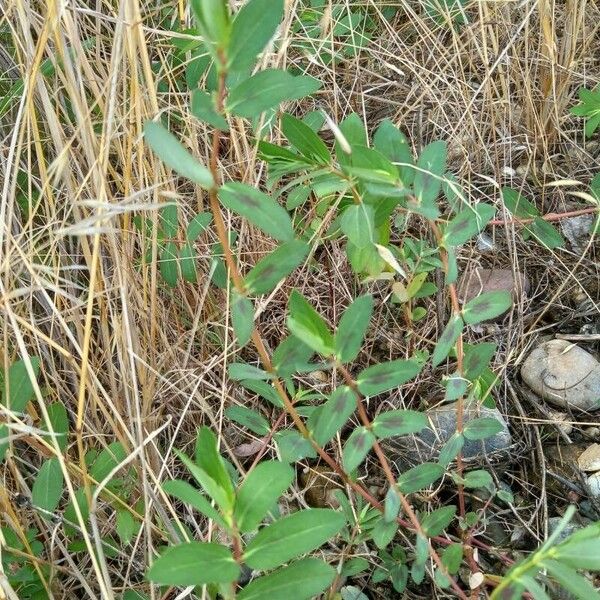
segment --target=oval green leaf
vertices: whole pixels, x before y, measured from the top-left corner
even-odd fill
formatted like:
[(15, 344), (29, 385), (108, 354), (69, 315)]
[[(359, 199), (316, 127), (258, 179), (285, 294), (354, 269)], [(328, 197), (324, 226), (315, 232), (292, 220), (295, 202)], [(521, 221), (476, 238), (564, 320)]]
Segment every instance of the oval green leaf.
[(421, 367), (417, 362), (409, 360), (395, 360), (370, 367), (362, 371), (357, 378), (357, 383), (359, 391), (366, 396), (373, 396), (388, 391), (401, 385), (413, 378), (419, 373)]

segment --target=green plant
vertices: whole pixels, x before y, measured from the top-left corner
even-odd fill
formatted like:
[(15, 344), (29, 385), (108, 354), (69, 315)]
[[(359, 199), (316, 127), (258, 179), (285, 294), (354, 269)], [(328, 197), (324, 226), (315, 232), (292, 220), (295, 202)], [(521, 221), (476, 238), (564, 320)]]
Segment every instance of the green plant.
[[(454, 286), (458, 276), (457, 249), (478, 234), (493, 218), (496, 208), (490, 204), (469, 205), (454, 177), (446, 169), (446, 144), (440, 140), (427, 145), (416, 159), (406, 138), (389, 120), (381, 123), (370, 140), (360, 118), (353, 113), (337, 124), (324, 114), (336, 142), (331, 149), (318, 134), (323, 121), (312, 113), (303, 119), (284, 113), (279, 120), (286, 146), (257, 139), (260, 156), (269, 165), (268, 192), (238, 181), (221, 183), (214, 152), (209, 166), (201, 165), (159, 122), (146, 123), (145, 138), (163, 162), (207, 191), (214, 225), (232, 287), (231, 319), (239, 348), (252, 341), (262, 366), (239, 362), (229, 364), (228, 376), (290, 416), (296, 429), (277, 431), (260, 412), (244, 407), (230, 407), (228, 417), (258, 435), (275, 438), (281, 461), (260, 461), (237, 486), (209, 428), (199, 430), (195, 460), (178, 455), (208, 498), (184, 480), (167, 481), (164, 490), (204, 514), (226, 534), (230, 545), (190, 541), (169, 546), (152, 565), (147, 577), (165, 585), (209, 585), (230, 597), (309, 597), (335, 583), (335, 573), (324, 561), (313, 558), (296, 559), (339, 535), (349, 548), (359, 540), (373, 542), (381, 551), (376, 578), (390, 578), (396, 591), (402, 591), (410, 578), (419, 585), (428, 573), (439, 588), (452, 588), (457, 597), (468, 597), (454, 578), (464, 559), (473, 571), (474, 528), (481, 516), (465, 509), (465, 490), (483, 489), (509, 503), (511, 495), (497, 489), (488, 471), (467, 469), (460, 456), (464, 441), (490, 438), (501, 429), (496, 419), (482, 418), (463, 423), (465, 403), (490, 401), (494, 377), (488, 366), (496, 347), (492, 344), (466, 345), (462, 338), (467, 327), (499, 316), (512, 306), (507, 292), (487, 292), (461, 306)], [(334, 240), (344, 245), (349, 263), (358, 279), (392, 281), (395, 301), (401, 303), (409, 333), (427, 309), (420, 302), (438, 290), (428, 276), (436, 267), (443, 270), (452, 313), (432, 352), (415, 347), (410, 357), (369, 366), (353, 376), (348, 368), (360, 353), (373, 308), (372, 295), (360, 294), (342, 315), (334, 331), (308, 300), (295, 290), (289, 294), (287, 324), (290, 334), (270, 355), (254, 319), (254, 297), (270, 292), (312, 255), (311, 249)], [(213, 148), (217, 148), (232, 116), (258, 122), (265, 113), (274, 114), (280, 103), (316, 92), (319, 86), (313, 79), (274, 69), (248, 73), (257, 55), (271, 38), (281, 15), (281, 2), (263, 19), (264, 0), (250, 0), (232, 19), (225, 1), (197, 0), (193, 4), (203, 42), (215, 68), (216, 86), (192, 93), (193, 113), (213, 128)], [(370, 418), (364, 399), (384, 394), (414, 379), (425, 368), (435, 367), (452, 360), (454, 372), (444, 378), (447, 400), (457, 400), (457, 431), (442, 450), (439, 461), (419, 464), (396, 477), (379, 442), (390, 437), (417, 433), (428, 425), (424, 413), (412, 410), (388, 410)], [(347, 485), (357, 503), (353, 509), (345, 494), (337, 494), (342, 510), (303, 510), (278, 519), (274, 505), (293, 480), (293, 470), (285, 464), (320, 457)], [(228, 209), (279, 243), (244, 275), (235, 261), (221, 210)], [(528, 219), (523, 231), (551, 249), (563, 241), (532, 206), (510, 189), (502, 195), (509, 212)], [(458, 502), (421, 514), (414, 510), (408, 497), (442, 481), (455, 486)], [(336, 370), (344, 382), (323, 399), (303, 393), (293, 375), (318, 369)], [(358, 468), (373, 451), (387, 479), (388, 491), (382, 504), (356, 478)], [(421, 219), (430, 228), (434, 242), (407, 238), (402, 246), (394, 242), (408, 215)], [(344, 442), (341, 465), (327, 448), (355, 414), (358, 420)], [(240, 590), (237, 585), (243, 564), (265, 573)], [(410, 549), (392, 545), (399, 527), (412, 535)], [(164, 238), (176, 235), (174, 209), (168, 208), (172, 227)]]
[(571, 113), (577, 116), (586, 118), (585, 129), (585, 136), (590, 138), (600, 126), (600, 84), (591, 90), (584, 88), (579, 88), (579, 95), (580, 103), (571, 108)]

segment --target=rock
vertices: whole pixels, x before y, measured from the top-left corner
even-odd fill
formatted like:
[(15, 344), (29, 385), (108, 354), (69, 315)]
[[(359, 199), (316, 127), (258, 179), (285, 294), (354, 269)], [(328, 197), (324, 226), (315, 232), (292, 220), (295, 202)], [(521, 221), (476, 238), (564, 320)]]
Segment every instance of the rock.
[(458, 289), (459, 300), (464, 304), (483, 293), (494, 291), (510, 291), (515, 302), (521, 297), (528, 294), (530, 287), (529, 279), (524, 274), (518, 273), (515, 275), (511, 269), (491, 269), (477, 268), (472, 271), (464, 273), (459, 282)]
[(583, 411), (590, 411), (600, 408), (600, 364), (595, 357), (580, 347), (565, 340), (550, 340), (535, 348), (524, 362), (521, 369), (521, 375), (525, 383), (539, 396), (555, 405)]
[(560, 225), (563, 234), (570, 243), (574, 252), (581, 254), (584, 250), (589, 240), (594, 218), (592, 214), (585, 214), (561, 220)]
[(596, 444), (591, 444), (578, 456), (577, 460), (578, 466), (582, 471), (591, 472), (600, 471), (600, 445)]
[[(588, 519), (576, 513), (573, 518), (559, 534), (555, 542), (557, 544), (561, 542), (574, 533), (582, 529), (592, 522)], [(562, 517), (559, 516), (555, 517), (548, 518), (548, 538), (555, 532), (562, 520)]]
[(597, 472), (587, 477), (586, 481), (587, 487), (589, 492), (592, 497), (597, 498), (600, 496), (600, 472)]
[[(390, 451), (391, 457), (394, 462), (404, 463), (408, 457), (409, 462), (419, 462), (436, 460), (442, 447), (456, 431), (456, 415), (457, 401), (435, 407), (426, 412), (431, 426), (423, 430), (418, 434), (410, 436), (402, 436), (386, 440), (386, 446)], [(464, 425), (474, 418), (491, 417), (496, 419), (502, 424), (502, 430), (496, 434), (484, 440), (466, 440), (462, 450), (464, 460), (476, 462), (506, 450), (512, 445), (512, 439), (507, 424), (499, 410), (480, 406), (474, 403), (469, 404), (465, 403), (463, 418)]]
[(306, 502), (309, 506), (317, 508), (337, 508), (339, 504), (334, 494), (335, 490), (340, 489), (340, 480), (338, 475), (325, 465), (317, 465), (312, 467), (306, 467), (300, 474), (300, 481)]

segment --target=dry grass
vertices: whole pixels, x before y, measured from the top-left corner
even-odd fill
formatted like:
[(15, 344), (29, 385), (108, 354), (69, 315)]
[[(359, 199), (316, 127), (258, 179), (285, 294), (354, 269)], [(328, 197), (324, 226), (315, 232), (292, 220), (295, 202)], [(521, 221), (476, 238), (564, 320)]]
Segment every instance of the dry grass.
[[(164, 112), (182, 118), (176, 128), (195, 153), (208, 163), (209, 131), (189, 115), (188, 93), (156, 91), (159, 77), (170, 91), (183, 69), (172, 62), (172, 42), (187, 38), (166, 28), (179, 16), (190, 24), (186, 2), (47, 2), (1, 0), (0, 25), (6, 50), (0, 64), (15, 60), (6, 77), (23, 77), (25, 90), (2, 120), (0, 239), (1, 345), (5, 370), (18, 357), (40, 356), (43, 369), (27, 415), (2, 414), (13, 425), (14, 444), (2, 466), (1, 519), (23, 539), (28, 528), (36, 527), (45, 550), (40, 559), (54, 565), (44, 582), (53, 598), (120, 598), (123, 590), (136, 589), (159, 599), (159, 591), (143, 582), (143, 573), (159, 546), (179, 535), (178, 522), (184, 522), (197, 540), (212, 536), (198, 515), (170, 502), (158, 485), (177, 471), (170, 448), (190, 449), (198, 424), (209, 423), (220, 433), (225, 454), (243, 473), (245, 462), (233, 450), (253, 438), (224, 419), (224, 407), (253, 400), (226, 379), (226, 364), (238, 358), (224, 307), (224, 293), (206, 285), (213, 233), (197, 244), (201, 282), (170, 290), (162, 284), (155, 264), (139, 269), (140, 235), (132, 223), (135, 213), (154, 218), (162, 202), (176, 199), (186, 217), (205, 205), (204, 194), (166, 172), (142, 141), (142, 122)], [(356, 58), (328, 66), (295, 50), (304, 33), (290, 34), (299, 4), (291, 0), (276, 49), (264, 57), (265, 64), (298, 66), (323, 80), (323, 91), (302, 110), (323, 106), (337, 119), (354, 110), (371, 126), (387, 115), (407, 133), (417, 149), (432, 139), (446, 138), (451, 145), (452, 166), (469, 196), (500, 204), (499, 187), (505, 183), (525, 190), (544, 212), (567, 210), (578, 187), (548, 187), (556, 179), (574, 179), (586, 185), (598, 168), (598, 141), (584, 142), (581, 123), (567, 114), (581, 85), (591, 87), (600, 81), (600, 12), (596, 2), (581, 0), (522, 2), (473, 2), (468, 9), (470, 23), (464, 28), (435, 27), (418, 12), (415, 2), (346, 1), (346, 7), (367, 6), (379, 23), (376, 37)], [(459, 266), (500, 265), (528, 272), (533, 282), (533, 299), (515, 312), (511, 326), (479, 335), (500, 342), (499, 372), (512, 372), (541, 331), (576, 331), (583, 321), (598, 318), (599, 273), (592, 243), (581, 257), (568, 250), (551, 254), (522, 243), (510, 227), (491, 230), (500, 250), (487, 255), (465, 248)], [(65, 503), (77, 488), (96, 486), (82, 457), (89, 448), (101, 449), (120, 440), (139, 476), (128, 506), (143, 500), (144, 511), (131, 510), (143, 526), (131, 545), (108, 557), (99, 537), (113, 533), (116, 505), (109, 495), (100, 495), (90, 524), (79, 521), (87, 552), (71, 553), (59, 521), (49, 521), (17, 498), (30, 496), (30, 486), (44, 457), (58, 456), (66, 481)], [(358, 289), (336, 244), (321, 249), (317, 261), (260, 303), (260, 323), (272, 347), (285, 334), (284, 307), (291, 284), (301, 288), (333, 324)], [(224, 177), (256, 184), (265, 174), (247, 125), (236, 120), (219, 164)], [(391, 306), (380, 302), (362, 362), (402, 356), (407, 352), (402, 322)], [(539, 458), (539, 442), (525, 425), (532, 414), (508, 393), (498, 398), (522, 444), (523, 456)], [(39, 431), (46, 418), (46, 405), (59, 399), (69, 410), (72, 430), (65, 453)], [(251, 264), (270, 248), (268, 241), (239, 221), (228, 222), (240, 234), (238, 248), (241, 264)], [(435, 377), (429, 372), (398, 401), (415, 407), (435, 401)], [(548, 509), (545, 497), (525, 494), (526, 519), (533, 532), (543, 528)], [(418, 328), (420, 336), (435, 341), (439, 326), (433, 301), (430, 318)], [(35, 203), (27, 219), (18, 204), (19, 185)], [(391, 23), (380, 17), (384, 4), (400, 8)], [(306, 377), (305, 388), (329, 389), (329, 375), (324, 382)], [(43, 76), (41, 67), (48, 59), (57, 67), (55, 76)], [(15, 598), (5, 578), (0, 578), (4, 596)], [(584, 296), (587, 308), (573, 311)], [(322, 23), (328, 36), (333, 23)]]

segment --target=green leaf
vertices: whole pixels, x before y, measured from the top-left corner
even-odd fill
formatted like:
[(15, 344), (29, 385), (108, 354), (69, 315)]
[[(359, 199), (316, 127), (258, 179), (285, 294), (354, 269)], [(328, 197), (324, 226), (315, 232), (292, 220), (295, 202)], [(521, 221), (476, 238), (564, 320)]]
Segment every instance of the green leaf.
[(456, 511), (456, 506), (452, 505), (448, 505), (433, 511), (425, 516), (421, 519), (421, 525), (424, 532), (428, 537), (433, 537), (441, 534), (448, 526), (454, 518)]
[(170, 239), (177, 237), (178, 227), (178, 209), (176, 204), (169, 204), (161, 209), (161, 215), (160, 220), (164, 237)]
[(175, 449), (175, 453), (180, 459), (205, 492), (215, 501), (224, 512), (230, 511), (233, 506), (233, 493), (226, 489), (203, 469), (196, 465), (189, 457)]
[(276, 389), (264, 380), (256, 380), (250, 379), (248, 380), (241, 380), (240, 383), (243, 387), (253, 392), (277, 407), (283, 407), (282, 401)]
[(147, 574), (147, 578), (151, 581), (162, 585), (179, 586), (189, 586), (202, 585), (210, 583), (227, 583), (235, 581), (239, 578), (240, 568), (234, 559), (229, 549), (224, 546), (214, 543), (188, 542), (167, 549), (152, 565)]
[(447, 147), (446, 142), (442, 141), (436, 141), (427, 145), (422, 151), (418, 159), (417, 164), (418, 169), (415, 173), (413, 186), (416, 197), (420, 205), (427, 208), (431, 207), (432, 215), (439, 212), (435, 206), (435, 202), (441, 189), (442, 181), (442, 177), (446, 169)]
[(192, 92), (191, 105), (191, 113), (197, 118), (222, 131), (229, 131), (229, 127), (226, 119), (216, 111), (212, 96), (200, 89), (196, 89)]
[[(380, 124), (374, 135), (374, 147), (394, 163), (403, 163), (406, 165), (412, 165), (414, 161), (411, 148), (406, 138), (393, 124), (389, 119), (385, 119)], [(414, 178), (415, 169), (405, 166), (399, 166), (398, 169), (402, 183), (405, 185), (410, 185)]]
[(449, 245), (454, 246), (462, 245), (478, 233), (482, 231), (486, 224), (491, 220), (495, 213), (495, 208), (489, 204), (479, 203), (474, 209), (466, 208), (462, 211), (449, 222), (444, 233), (444, 242)]
[(256, 411), (243, 406), (234, 405), (228, 408), (225, 413), (231, 420), (247, 428), (257, 435), (264, 436), (270, 432), (270, 426), (268, 422), (261, 414)]
[(446, 467), (458, 456), (464, 445), (465, 439), (463, 435), (455, 432), (447, 441), (443, 446), (440, 451), (438, 459), (439, 464)]
[(261, 259), (245, 277), (245, 282), (248, 288), (251, 293), (259, 294), (268, 293), (283, 279), (287, 276), (303, 262), (309, 251), (309, 246), (304, 242), (300, 240), (292, 240), (281, 245), (275, 250), (268, 255)]
[(549, 249), (559, 248), (564, 246), (564, 241), (560, 233), (549, 223), (544, 220), (540, 217), (536, 217), (532, 223), (525, 228), (543, 245)]
[(507, 187), (502, 187), (502, 193), (503, 201), (507, 209), (517, 218), (530, 218), (539, 216), (539, 211), (532, 203), (515, 190)]
[(416, 466), (401, 474), (397, 481), (400, 491), (406, 494), (418, 491), (431, 485), (441, 478), (444, 473), (444, 468), (440, 465), (436, 463), (425, 462)]
[(252, 301), (243, 296), (235, 295), (231, 308), (232, 323), (239, 347), (245, 346), (250, 339), (254, 328), (254, 309)]
[(292, 598), (296, 600), (305, 600), (317, 596), (324, 590), (330, 586), (335, 577), (335, 570), (324, 562), (314, 558), (307, 558), (291, 564), (265, 576), (260, 577), (252, 581), (237, 594), (238, 600), (288, 600)]
[(292, 146), (304, 157), (319, 164), (330, 164), (331, 158), (328, 149), (323, 141), (310, 127), (300, 120), (288, 114), (283, 114), (281, 118), (281, 124), (283, 133)]
[(495, 353), (497, 348), (496, 344), (492, 343), (481, 343), (476, 345), (470, 346), (465, 345), (464, 350), (464, 361), (463, 365), (465, 378), (473, 381), (479, 377), (486, 369)]
[(456, 316), (451, 317), (443, 332), (439, 338), (433, 353), (432, 360), (432, 365), (435, 367), (439, 365), (448, 355), (462, 332), (464, 324), (461, 316)]
[(286, 210), (273, 199), (255, 188), (238, 182), (231, 182), (222, 186), (219, 190), (218, 195), (221, 202), (225, 207), (246, 218), (254, 225), (277, 240), (284, 241), (292, 240), (294, 236), (293, 226), (289, 215)]
[(512, 297), (510, 291), (495, 291), (483, 293), (470, 301), (464, 306), (462, 311), (464, 322), (468, 324), (474, 324), (495, 318), (507, 311), (512, 305)]
[(171, 480), (164, 483), (162, 487), (165, 492), (190, 506), (203, 515), (212, 520), (226, 531), (230, 529), (218, 512), (201, 492), (190, 484), (182, 480)]
[(233, 21), (231, 31), (231, 40), (227, 54), (228, 58), (228, 72), (243, 71), (252, 67), (256, 61), (256, 57), (263, 49), (273, 36), (283, 16), (283, 0), (249, 0), (237, 13)]
[(368, 328), (373, 309), (373, 297), (370, 295), (364, 295), (356, 298), (353, 302), (344, 312), (340, 320), (334, 339), (334, 344), (337, 357), (340, 362), (345, 363), (353, 361), (357, 356), (359, 352), (366, 332)]
[(463, 557), (463, 548), (462, 544), (454, 543), (445, 548), (441, 555), (442, 562), (450, 574), (453, 575), (457, 573), (462, 563)]
[(214, 432), (208, 426), (203, 426), (198, 429), (195, 450), (195, 461), (197, 466), (205, 472), (224, 490), (228, 498), (233, 502), (234, 494), (233, 486), (224, 461), (219, 452), (217, 438)]
[(342, 513), (327, 509), (310, 509), (300, 511), (284, 517), (270, 525), (262, 528), (254, 537), (247, 546), (244, 555), (244, 562), (251, 568), (261, 570), (277, 567), (295, 557), (316, 549), (338, 533), (345, 523), (345, 519)]
[(169, 242), (165, 244), (164, 248), (160, 254), (159, 266), (161, 275), (165, 282), (171, 287), (176, 287), (179, 275), (178, 264), (178, 254), (176, 242)]
[[(18, 360), (11, 364), (4, 382), (2, 393), (3, 404), (12, 411), (18, 413), (23, 413), (27, 405), (34, 395), (34, 388), (33, 383), (28, 374), (24, 360)], [(40, 364), (39, 357), (29, 357), (35, 378), (38, 378)]]
[(309, 362), (314, 353), (312, 349), (292, 335), (290, 335), (283, 340), (275, 350), (273, 354), (273, 365), (278, 375), (283, 378), (288, 377), (296, 372), (310, 370), (315, 367), (310, 366)]
[(179, 265), (183, 279), (191, 283), (196, 283), (197, 281), (196, 263), (195, 258), (194, 251), (190, 243), (186, 243), (181, 247), (179, 254)]
[(373, 540), (379, 549), (385, 549), (391, 542), (393, 540), (398, 529), (398, 524), (396, 520), (387, 521), (383, 518), (379, 518), (371, 532)]
[(299, 99), (316, 92), (322, 85), (318, 80), (308, 76), (294, 76), (286, 71), (274, 69), (265, 69), (247, 79), (232, 89), (229, 94), (226, 107), (227, 111), (239, 116), (249, 118), (255, 118), (268, 109), (276, 107), (283, 101)]
[(279, 498), (291, 484), (294, 478), (294, 470), (287, 464), (276, 461), (264, 461), (256, 466), (247, 476), (238, 491), (234, 512), (234, 518), (241, 533), (253, 532), (276, 503)]
[(90, 473), (94, 480), (100, 483), (121, 463), (126, 459), (127, 454), (123, 446), (120, 442), (113, 442), (98, 455), (90, 469)]
[(543, 560), (541, 567), (547, 569), (551, 576), (557, 580), (564, 588), (573, 594), (577, 598), (581, 600), (598, 600), (600, 595), (591, 584), (574, 569), (567, 566), (556, 560)]
[(303, 296), (294, 289), (290, 296), (288, 306), (289, 312), (287, 323), (289, 329), (293, 335), (315, 351), (325, 356), (329, 356), (334, 354), (334, 342), (333, 337), (326, 324), (322, 318)]
[(459, 373), (454, 373), (446, 379), (443, 383), (446, 389), (444, 400), (449, 401), (455, 400), (463, 396), (468, 389), (469, 381), (465, 378), (460, 376)]
[(187, 227), (186, 234), (186, 239), (190, 244), (196, 241), (203, 232), (208, 226), (211, 222), (212, 218), (211, 214), (203, 212), (195, 215), (189, 223)]
[(372, 432), (362, 426), (354, 430), (344, 445), (343, 452), (343, 461), (344, 469), (349, 472), (353, 470), (361, 464), (371, 449), (376, 440)]
[(400, 509), (400, 500), (398, 491), (394, 487), (390, 487), (387, 492), (385, 497), (384, 504), (384, 512), (383, 517), (385, 521), (390, 522), (396, 519), (399, 513)]
[[(49, 405), (47, 409), (49, 420), (56, 437), (57, 443), (59, 447), (63, 452), (66, 447), (68, 442), (69, 420), (66, 408), (61, 402), (56, 402)], [(44, 430), (48, 431), (49, 430), (44, 422)]]
[(140, 524), (136, 522), (130, 512), (125, 509), (117, 509), (115, 529), (120, 539), (123, 544), (129, 544), (139, 529)]
[(58, 459), (54, 457), (45, 461), (42, 465), (32, 487), (32, 504), (37, 507), (51, 513), (56, 509), (62, 495), (64, 480), (62, 470)]
[(334, 390), (329, 399), (319, 409), (317, 419), (312, 431), (312, 434), (319, 445), (323, 446), (332, 439), (335, 434), (339, 432), (353, 413), (356, 407), (356, 394), (347, 386), (340, 386)]
[(357, 379), (357, 385), (360, 392), (366, 396), (374, 396), (398, 387), (416, 376), (422, 367), (415, 361), (409, 360), (397, 360), (378, 364), (361, 371)]
[(372, 424), (373, 431), (379, 439), (419, 432), (428, 425), (428, 420), (425, 414), (417, 411), (409, 410), (393, 410), (379, 413)]
[(374, 243), (375, 228), (374, 219), (374, 211), (373, 207), (364, 203), (359, 204), (354, 204), (348, 207), (344, 212), (340, 220), (340, 227), (351, 243), (358, 248), (363, 248)]
[(159, 158), (170, 168), (206, 189), (212, 189), (214, 186), (214, 181), (210, 171), (190, 154), (177, 139), (177, 138), (159, 123), (151, 121), (147, 121), (144, 126), (144, 136), (146, 141)]
[(307, 457), (312, 458), (316, 458), (316, 453), (309, 440), (305, 439), (298, 431), (281, 431), (275, 434), (274, 438), (277, 444), (281, 460), (288, 463), (293, 463)]
[[(194, 12), (201, 32), (206, 41), (222, 49), (226, 48), (229, 41), (231, 27), (228, 4), (227, 0), (191, 0), (191, 4)], [(209, 43), (209, 49), (212, 49)]]
[(483, 417), (470, 420), (465, 425), (463, 433), (465, 438), (471, 440), (482, 440), (493, 436), (503, 430), (502, 424), (496, 419), (492, 417)]
[(270, 378), (269, 374), (260, 368), (244, 363), (231, 363), (228, 367), (228, 374), (230, 378), (237, 381), (246, 380), (266, 380)]
[(465, 474), (463, 482), (462, 482), (465, 487), (470, 488), (493, 488), (493, 481), (491, 475), (487, 471), (483, 470), (475, 470)]

